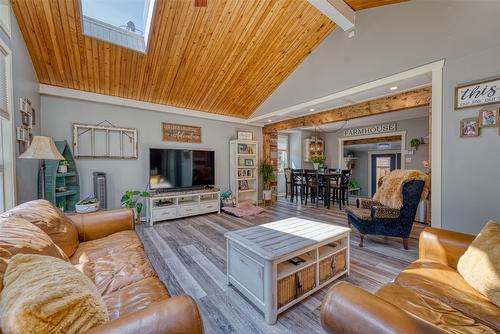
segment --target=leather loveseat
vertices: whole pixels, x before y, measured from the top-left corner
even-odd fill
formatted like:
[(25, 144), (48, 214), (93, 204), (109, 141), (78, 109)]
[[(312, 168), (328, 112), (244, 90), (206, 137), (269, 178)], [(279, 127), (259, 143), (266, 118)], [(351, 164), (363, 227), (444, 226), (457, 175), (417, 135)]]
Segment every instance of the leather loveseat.
[(324, 300), (321, 309), (321, 323), (326, 332), (343, 334), (360, 333), (386, 334), (391, 333), (420, 334), (447, 333), (476, 333), (491, 334), (500, 332), (500, 308), (468, 285), (457, 271), (457, 264), (460, 257), (466, 250), (475, 236), (432, 228), (426, 228), (421, 234), (419, 242), (419, 259), (410, 265), (398, 275), (394, 282), (387, 284), (374, 294), (369, 293), (347, 282), (340, 282), (331, 288)]
[[(188, 296), (170, 297), (167, 289), (158, 277), (147, 257), (142, 244), (134, 229), (134, 212), (130, 209), (122, 209), (96, 212), (83, 215), (77, 214), (66, 216), (58, 209), (44, 199), (25, 203), (6, 212), (0, 216), (0, 282), (10, 257), (18, 253), (27, 253), (51, 255), (47, 246), (30, 240), (29, 228), (18, 226), (35, 225), (37, 229), (30, 232), (39, 234), (45, 232), (55, 244), (57, 249), (64, 252), (61, 256), (87, 275), (95, 284), (102, 296), (108, 310), (110, 321), (100, 326), (92, 328), (88, 333), (119, 333), (123, 334), (142, 333), (154, 334), (167, 333), (203, 333), (203, 326), (198, 307), (194, 300)], [(33, 224), (14, 224), (20, 220), (28, 221)]]

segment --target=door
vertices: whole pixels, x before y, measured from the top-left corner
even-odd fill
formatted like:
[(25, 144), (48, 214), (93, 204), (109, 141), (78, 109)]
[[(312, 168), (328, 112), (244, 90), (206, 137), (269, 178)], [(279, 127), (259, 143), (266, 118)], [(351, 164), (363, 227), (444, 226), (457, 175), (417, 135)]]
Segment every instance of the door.
[(378, 189), (378, 180), (382, 177), (388, 174), (392, 170), (400, 168), (400, 160), (401, 154), (395, 153), (393, 154), (373, 154), (371, 164), (371, 191), (373, 196)]

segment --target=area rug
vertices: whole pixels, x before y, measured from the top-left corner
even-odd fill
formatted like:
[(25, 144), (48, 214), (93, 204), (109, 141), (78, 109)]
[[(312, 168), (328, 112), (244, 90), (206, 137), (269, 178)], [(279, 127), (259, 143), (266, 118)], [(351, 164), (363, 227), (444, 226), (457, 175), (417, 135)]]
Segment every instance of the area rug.
[(241, 204), (236, 207), (223, 207), (222, 210), (224, 212), (237, 217), (243, 217), (255, 215), (259, 214), (264, 211), (264, 208), (256, 206), (252, 204), (248, 203), (243, 203), (245, 204)]

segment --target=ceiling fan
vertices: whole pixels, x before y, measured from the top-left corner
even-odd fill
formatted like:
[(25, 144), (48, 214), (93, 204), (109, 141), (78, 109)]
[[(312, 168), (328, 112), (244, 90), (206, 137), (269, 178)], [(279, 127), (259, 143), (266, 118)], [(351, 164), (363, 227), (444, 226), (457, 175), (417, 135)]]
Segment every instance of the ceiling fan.
[(194, 0), (195, 6), (196, 7), (206, 7), (207, 5), (207, 0)]

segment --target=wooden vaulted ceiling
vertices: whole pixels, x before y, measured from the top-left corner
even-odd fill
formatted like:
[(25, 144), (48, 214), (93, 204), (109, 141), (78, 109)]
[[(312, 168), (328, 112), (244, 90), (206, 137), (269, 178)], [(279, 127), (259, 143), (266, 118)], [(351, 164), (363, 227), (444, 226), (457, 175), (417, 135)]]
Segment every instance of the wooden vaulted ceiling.
[[(336, 25), (304, 0), (208, 0), (207, 7), (195, 7), (193, 0), (157, 0), (150, 41), (146, 55), (83, 35), (81, 26), (79, 0), (13, 0), (13, 8), (31, 56), (39, 81), (44, 84), (198, 110), (225, 115), (247, 118), (283, 81), (314, 48), (325, 38)], [(403, 0), (346, 0), (348, 4), (355, 10), (399, 2)]]

